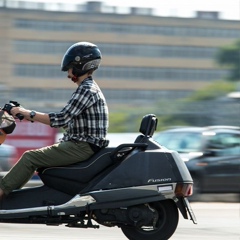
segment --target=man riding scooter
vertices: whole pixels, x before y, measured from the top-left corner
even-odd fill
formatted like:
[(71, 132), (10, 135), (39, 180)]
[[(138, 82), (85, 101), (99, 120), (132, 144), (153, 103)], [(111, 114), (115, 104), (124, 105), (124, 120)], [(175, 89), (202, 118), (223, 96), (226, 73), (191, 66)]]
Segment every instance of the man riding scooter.
[(74, 44), (67, 50), (62, 59), (61, 70), (67, 72), (70, 79), (77, 84), (77, 88), (64, 108), (58, 113), (44, 113), (26, 109), (20, 106), (16, 107), (8, 104), (5, 106), (15, 118), (19, 113), (27, 120), (32, 122), (36, 121), (57, 128), (63, 127), (65, 131), (63, 138), (60, 142), (40, 149), (26, 151), (15, 165), (4, 178), (0, 181), (0, 199), (6, 196), (14, 190), (22, 187), (32, 176), (36, 169), (43, 167), (63, 166), (86, 160), (101, 149), (108, 145), (108, 141), (106, 137), (108, 126), (108, 109), (106, 101), (102, 92), (98, 85), (93, 79), (92, 74), (99, 67), (102, 57), (100, 50), (96, 45), (88, 42), (79, 42)]

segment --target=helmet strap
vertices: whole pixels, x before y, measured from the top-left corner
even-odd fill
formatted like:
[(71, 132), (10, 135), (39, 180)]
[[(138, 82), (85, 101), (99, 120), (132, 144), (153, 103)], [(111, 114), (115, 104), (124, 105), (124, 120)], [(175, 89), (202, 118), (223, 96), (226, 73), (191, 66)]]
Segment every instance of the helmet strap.
[(85, 70), (83, 71), (75, 67), (74, 66), (72, 72), (74, 76), (79, 77), (87, 73), (88, 71), (89, 70)]
[(74, 75), (71, 79), (75, 84), (78, 80), (78, 77)]

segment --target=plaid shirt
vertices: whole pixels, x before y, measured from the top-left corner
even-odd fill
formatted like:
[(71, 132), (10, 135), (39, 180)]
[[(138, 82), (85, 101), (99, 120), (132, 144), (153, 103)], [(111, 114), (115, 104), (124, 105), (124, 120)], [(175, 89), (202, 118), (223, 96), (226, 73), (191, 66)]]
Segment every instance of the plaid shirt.
[(101, 91), (99, 87), (96, 83), (92, 78), (93, 77), (88, 77), (81, 83), (73, 94), (67, 105), (58, 113), (49, 113), (50, 121), (50, 126), (58, 128), (63, 127), (65, 131), (62, 141), (67, 141), (71, 140), (78, 141), (83, 141), (91, 143), (96, 145), (100, 147), (106, 147), (109, 142), (106, 138), (107, 131), (108, 127), (108, 108), (104, 96)]

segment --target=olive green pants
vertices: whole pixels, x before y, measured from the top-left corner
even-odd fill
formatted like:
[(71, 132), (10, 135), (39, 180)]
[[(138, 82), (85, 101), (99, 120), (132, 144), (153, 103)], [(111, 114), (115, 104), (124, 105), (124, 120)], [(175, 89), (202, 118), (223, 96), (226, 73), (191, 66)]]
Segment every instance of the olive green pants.
[(87, 142), (80, 142), (76, 143), (74, 142), (68, 141), (64, 142), (57, 143), (53, 145), (38, 149), (34, 150), (27, 151), (23, 154), (19, 160), (5, 176), (0, 183), (0, 187), (6, 195), (12, 191), (20, 188), (25, 185), (35, 172), (37, 168), (45, 167), (64, 166), (86, 160), (95, 153), (93, 151)]

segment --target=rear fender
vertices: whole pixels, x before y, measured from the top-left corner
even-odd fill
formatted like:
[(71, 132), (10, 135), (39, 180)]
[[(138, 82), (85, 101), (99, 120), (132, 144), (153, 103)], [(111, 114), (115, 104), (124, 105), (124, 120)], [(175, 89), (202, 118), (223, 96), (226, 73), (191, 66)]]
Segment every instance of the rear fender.
[(188, 219), (192, 220), (194, 224), (197, 224), (197, 221), (194, 213), (191, 207), (187, 198), (181, 197), (182, 198), (177, 198), (176, 201), (175, 200), (177, 206), (181, 213), (184, 218), (184, 219)]

